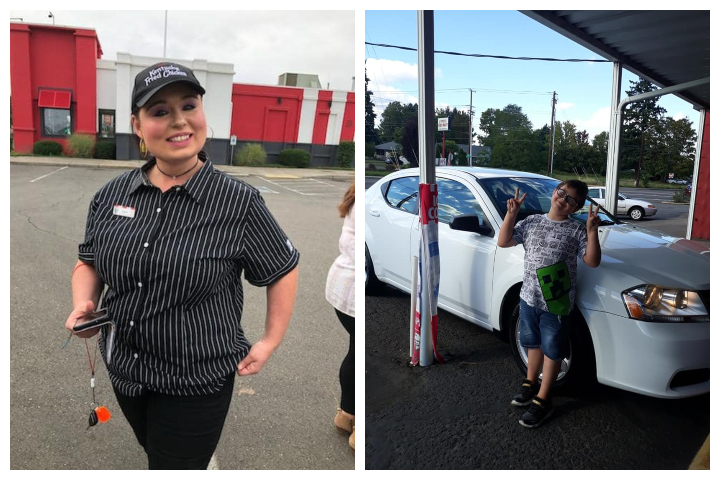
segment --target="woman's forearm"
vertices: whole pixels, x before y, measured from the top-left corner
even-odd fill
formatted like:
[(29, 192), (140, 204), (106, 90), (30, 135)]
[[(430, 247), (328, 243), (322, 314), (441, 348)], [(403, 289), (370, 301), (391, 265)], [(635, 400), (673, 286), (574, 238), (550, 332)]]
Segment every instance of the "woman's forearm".
[(97, 274), (93, 265), (78, 261), (74, 269), (72, 276), (72, 284), (73, 306), (76, 308), (80, 307), (83, 308), (90, 299), (97, 308), (99, 298), (103, 284)]
[(263, 340), (275, 348), (279, 346), (287, 330), (292, 314), (294, 306), (298, 281), (298, 268), (296, 268), (272, 284), (267, 287), (267, 307), (265, 331)]

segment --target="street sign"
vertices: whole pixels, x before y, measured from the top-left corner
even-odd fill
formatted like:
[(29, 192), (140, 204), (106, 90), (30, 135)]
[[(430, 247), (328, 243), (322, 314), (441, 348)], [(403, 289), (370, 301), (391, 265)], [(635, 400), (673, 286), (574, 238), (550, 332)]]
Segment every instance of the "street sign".
[[(453, 158), (454, 157), (452, 152), (451, 151), (448, 155), (448, 162), (452, 162)], [(450, 164), (452, 163), (447, 163)]]
[(230, 140), (230, 145), (232, 146), (236, 145), (237, 141), (237, 137), (235, 135), (231, 135)]
[(447, 118), (438, 118), (438, 131), (448, 131), (449, 129), (449, 119)]

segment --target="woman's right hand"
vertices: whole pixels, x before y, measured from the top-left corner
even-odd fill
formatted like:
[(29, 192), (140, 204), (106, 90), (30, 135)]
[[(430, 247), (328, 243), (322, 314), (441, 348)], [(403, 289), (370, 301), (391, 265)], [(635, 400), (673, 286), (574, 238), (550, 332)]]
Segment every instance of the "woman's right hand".
[[(76, 324), (81, 323), (81, 319), (94, 311), (95, 309), (94, 303), (89, 299), (84, 306), (77, 307), (71, 312), (66, 321), (65, 328), (71, 331)], [(73, 334), (81, 338), (90, 338), (96, 335), (100, 331), (100, 327), (77, 333)]]

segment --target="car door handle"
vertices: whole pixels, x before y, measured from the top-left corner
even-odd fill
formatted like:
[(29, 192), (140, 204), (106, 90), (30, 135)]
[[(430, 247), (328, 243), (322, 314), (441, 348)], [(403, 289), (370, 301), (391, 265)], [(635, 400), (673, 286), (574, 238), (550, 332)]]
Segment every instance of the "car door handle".
[(377, 210), (372, 209), (368, 212), (373, 216), (378, 217), (380, 216), (380, 212)]

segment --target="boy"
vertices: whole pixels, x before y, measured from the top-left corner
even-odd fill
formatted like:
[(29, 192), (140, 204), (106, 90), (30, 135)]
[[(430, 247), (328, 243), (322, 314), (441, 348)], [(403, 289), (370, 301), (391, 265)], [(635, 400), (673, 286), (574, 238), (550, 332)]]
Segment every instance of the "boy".
[[(520, 392), (512, 399), (512, 405), (519, 406), (531, 405), (518, 422), (523, 426), (530, 428), (537, 427), (554, 412), (549, 392), (560, 370), (562, 361), (566, 353), (568, 316), (574, 304), (576, 273), (576, 256), (581, 257), (586, 264), (593, 268), (599, 266), (601, 255), (597, 229), (600, 221), (597, 215), (598, 206), (594, 213), (591, 204), (585, 227), (568, 218), (584, 205), (588, 191), (587, 184), (578, 180), (569, 180), (558, 185), (552, 195), (550, 212), (543, 215), (531, 215), (514, 226), (516, 217), (527, 193), (520, 198), (518, 188), (515, 197), (507, 200), (507, 212), (499, 234), (498, 247), (508, 247), (523, 244), (525, 249), (523, 285), (520, 294), (520, 323), (521, 345), (528, 348), (528, 371)], [(541, 366), (543, 373), (542, 385), (538, 388), (537, 384)]]

